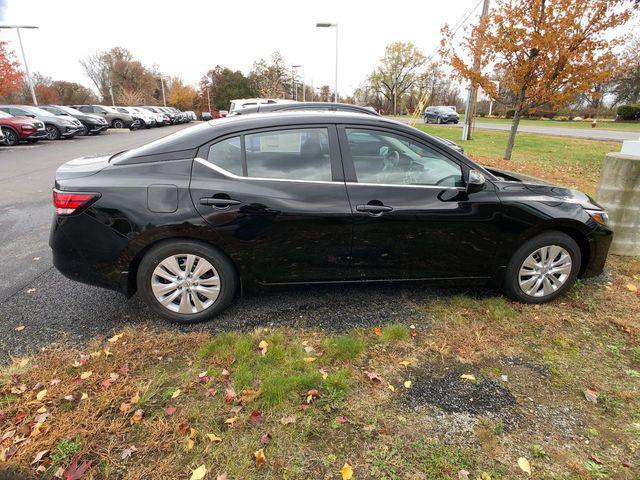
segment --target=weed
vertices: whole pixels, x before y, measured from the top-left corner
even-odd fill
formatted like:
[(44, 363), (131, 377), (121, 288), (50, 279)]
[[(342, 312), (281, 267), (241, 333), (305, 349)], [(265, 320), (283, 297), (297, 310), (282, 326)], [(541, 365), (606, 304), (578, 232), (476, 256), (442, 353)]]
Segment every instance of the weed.
[(508, 321), (514, 320), (517, 316), (517, 311), (511, 306), (507, 300), (501, 297), (495, 297), (484, 300), (483, 305), (485, 308), (490, 319), (497, 322)]
[(348, 335), (342, 335), (330, 338), (325, 341), (326, 357), (329, 360), (354, 360), (363, 352), (365, 344), (363, 340), (353, 334)]
[(593, 478), (601, 479), (609, 477), (609, 473), (607, 468), (603, 465), (599, 464), (592, 460), (587, 460), (585, 463), (585, 469), (590, 473)]
[(409, 338), (409, 332), (407, 327), (401, 324), (392, 324), (385, 326), (382, 330), (382, 341), (386, 343), (395, 343), (408, 340)]
[(74, 438), (60, 440), (52, 449), (50, 455), (50, 459), (52, 463), (48, 470), (51, 472), (55, 471), (58, 467), (67, 465), (71, 459), (80, 448), (82, 444), (82, 439), (78, 436), (72, 437)]
[(538, 444), (532, 444), (530, 448), (531, 453), (533, 458), (540, 459), (544, 459), (548, 457), (548, 455), (542, 446)]

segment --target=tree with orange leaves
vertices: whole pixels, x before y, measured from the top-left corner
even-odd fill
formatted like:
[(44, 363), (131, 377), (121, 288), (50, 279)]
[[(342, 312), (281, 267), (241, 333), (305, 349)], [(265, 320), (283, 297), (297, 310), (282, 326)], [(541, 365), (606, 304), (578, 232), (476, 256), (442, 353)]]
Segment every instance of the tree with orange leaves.
[(12, 93), (17, 91), (22, 87), (23, 75), (19, 68), (19, 63), (13, 59), (13, 53), (7, 50), (6, 47), (7, 42), (0, 42), (0, 97), (4, 97)]
[[(453, 68), (457, 76), (479, 86), (494, 100), (503, 101), (505, 93), (514, 99), (514, 116), (504, 157), (505, 161), (511, 158), (518, 126), (523, 113), (544, 104), (560, 106), (582, 93), (588, 93), (593, 86), (609, 80), (615, 72), (610, 68), (615, 59), (612, 49), (624, 40), (620, 37), (612, 39), (606, 37), (613, 29), (626, 23), (631, 16), (629, 0), (497, 0), (495, 5), (479, 23), (469, 29), (458, 50), (451, 31), (446, 24), (442, 31), (441, 51), (446, 60)], [(497, 71), (501, 78), (499, 93), (493, 79)], [(480, 70), (473, 69), (473, 60), (480, 57)]]

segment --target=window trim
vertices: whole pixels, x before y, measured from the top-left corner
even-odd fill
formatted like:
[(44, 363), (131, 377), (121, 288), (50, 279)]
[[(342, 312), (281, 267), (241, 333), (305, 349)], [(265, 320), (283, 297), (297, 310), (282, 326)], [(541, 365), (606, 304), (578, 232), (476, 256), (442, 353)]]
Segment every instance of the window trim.
[[(198, 148), (197, 155), (195, 159), (199, 163), (205, 162), (211, 169), (230, 178), (246, 180), (273, 181), (283, 181), (324, 184), (329, 184), (344, 183), (345, 179), (345, 175), (341, 158), (341, 152), (336, 125), (332, 124), (295, 124), (293, 125), (282, 125), (257, 128), (233, 132), (223, 135), (205, 144)], [(268, 132), (272, 132), (284, 130), (299, 130), (316, 129), (323, 128), (327, 130), (329, 143), (329, 150), (331, 174), (332, 180), (307, 180), (297, 179), (252, 177), (248, 176), (248, 171), (246, 157), (245, 135), (250, 135)], [(210, 148), (215, 144), (234, 137), (240, 137), (241, 143), (241, 154), (243, 175), (239, 176), (220, 167), (208, 161), (208, 153)]]
[[(338, 133), (342, 155), (346, 183), (351, 186), (356, 184), (373, 186), (374, 185), (382, 186), (405, 187), (434, 187), (442, 189), (452, 189), (465, 190), (468, 177), (468, 171), (473, 168), (466, 163), (456, 158), (438, 146), (421, 138), (394, 129), (362, 124), (342, 124), (338, 126)], [(378, 184), (362, 183), (358, 181), (354, 163), (346, 132), (347, 129), (368, 130), (374, 130), (405, 138), (410, 141), (420, 144), (432, 149), (460, 167), (461, 171), (462, 179), (465, 185), (461, 187), (456, 187), (432, 185), (392, 184)]]

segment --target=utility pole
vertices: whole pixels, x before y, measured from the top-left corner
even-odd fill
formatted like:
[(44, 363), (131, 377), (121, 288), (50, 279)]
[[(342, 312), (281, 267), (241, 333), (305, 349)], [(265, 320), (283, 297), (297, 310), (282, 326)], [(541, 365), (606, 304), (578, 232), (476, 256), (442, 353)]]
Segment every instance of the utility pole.
[(164, 76), (161, 75), (160, 78), (161, 82), (161, 86), (163, 101), (163, 106), (166, 107), (166, 101), (164, 85)]
[[(476, 86), (472, 84), (470, 86), (465, 113), (465, 121), (462, 134), (462, 140), (470, 140), (473, 121), (477, 99), (478, 90)], [(480, 70), (481, 62), (481, 48), (479, 48), (474, 60), (474, 71), (478, 72)], [(488, 14), (490, 0), (484, 0), (480, 21), (485, 18)], [(476, 41), (482, 46), (479, 38)]]
[(37, 29), (37, 26), (21, 25), (0, 25), (0, 29), (14, 29), (16, 30), (23, 59), (26, 75), (27, 81), (31, 92), (32, 98), (34, 105), (38, 105), (37, 99), (33, 83), (30, 73), (22, 41), (20, 30), (23, 29)]
[(206, 92), (207, 93), (208, 109), (209, 113), (211, 113), (211, 107), (210, 94), (208, 86), (207, 85)]

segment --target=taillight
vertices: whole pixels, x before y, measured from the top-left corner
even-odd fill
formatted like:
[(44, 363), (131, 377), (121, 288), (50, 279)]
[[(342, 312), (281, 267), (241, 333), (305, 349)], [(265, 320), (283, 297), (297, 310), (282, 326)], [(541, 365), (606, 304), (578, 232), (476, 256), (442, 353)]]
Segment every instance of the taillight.
[(97, 200), (100, 196), (100, 194), (94, 193), (76, 193), (53, 190), (53, 202), (57, 215), (71, 215), (78, 212), (82, 209), (85, 208)]

